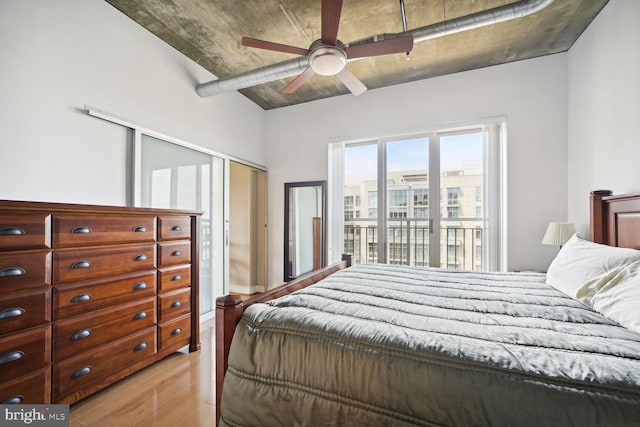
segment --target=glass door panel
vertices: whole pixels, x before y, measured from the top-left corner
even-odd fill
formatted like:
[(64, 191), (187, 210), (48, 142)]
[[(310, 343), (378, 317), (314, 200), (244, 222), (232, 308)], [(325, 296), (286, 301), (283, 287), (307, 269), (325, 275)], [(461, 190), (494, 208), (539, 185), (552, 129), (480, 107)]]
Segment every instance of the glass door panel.
[(210, 312), (214, 309), (215, 297), (223, 294), (224, 273), (223, 250), (223, 200), (224, 160), (211, 155), (143, 134), (141, 138), (140, 173), (140, 205), (144, 207), (182, 209), (204, 211), (201, 218), (200, 241), (200, 315)]
[(440, 166), (440, 191), (441, 197), (440, 208), (440, 226), (441, 230), (440, 247), (440, 266), (453, 269), (482, 270), (482, 238), (485, 228), (485, 171), (483, 133), (479, 130), (474, 132), (447, 135), (443, 134), (439, 136)]
[(376, 143), (348, 145), (345, 149), (344, 208), (344, 251), (353, 254), (353, 263), (372, 263), (378, 261), (378, 236), (377, 229), (378, 207), (378, 184), (377, 179), (378, 159)]
[(499, 270), (504, 261), (500, 252), (504, 243), (497, 230), (502, 227), (501, 177), (503, 173), (503, 159), (500, 152), (504, 134), (504, 127), (492, 124), (465, 128), (454, 131), (435, 131), (412, 137), (378, 140), (364, 144), (345, 144), (344, 183), (345, 252), (353, 253), (355, 262), (374, 262), (482, 271), (491, 269)]
[(386, 143), (386, 191), (387, 195), (386, 204), (386, 242), (387, 263), (392, 264), (414, 265), (425, 266), (429, 265), (429, 158), (429, 137), (416, 138), (390, 141)]

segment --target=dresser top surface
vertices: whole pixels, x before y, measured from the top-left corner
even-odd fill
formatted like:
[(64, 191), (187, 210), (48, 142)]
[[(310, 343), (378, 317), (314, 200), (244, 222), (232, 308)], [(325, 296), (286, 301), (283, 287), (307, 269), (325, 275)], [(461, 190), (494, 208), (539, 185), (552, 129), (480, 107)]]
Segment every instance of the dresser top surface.
[(121, 206), (95, 205), (45, 202), (19, 201), (14, 200), (0, 200), (0, 212), (5, 211), (48, 211), (58, 212), (109, 213), (114, 213), (136, 215), (187, 215), (191, 216), (198, 215), (202, 215), (203, 211), (191, 210), (170, 209), (148, 208)]

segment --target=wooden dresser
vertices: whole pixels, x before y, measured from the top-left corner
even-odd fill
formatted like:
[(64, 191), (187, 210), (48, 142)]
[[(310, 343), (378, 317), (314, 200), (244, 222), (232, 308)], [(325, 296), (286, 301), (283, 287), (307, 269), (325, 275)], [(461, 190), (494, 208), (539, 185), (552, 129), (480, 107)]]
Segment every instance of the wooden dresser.
[(72, 403), (130, 374), (187, 345), (191, 351), (199, 350), (198, 281), (198, 236), (200, 212), (188, 211), (7, 201), (0, 201), (0, 403)]

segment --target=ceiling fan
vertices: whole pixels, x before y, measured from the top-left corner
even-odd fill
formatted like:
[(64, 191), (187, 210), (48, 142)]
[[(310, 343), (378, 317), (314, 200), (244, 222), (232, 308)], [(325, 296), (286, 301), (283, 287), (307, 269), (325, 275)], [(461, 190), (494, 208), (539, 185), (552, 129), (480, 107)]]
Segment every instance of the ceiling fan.
[(241, 38), (243, 46), (263, 49), (294, 54), (308, 57), (309, 67), (300, 74), (281, 91), (286, 94), (293, 93), (315, 74), (326, 76), (335, 76), (356, 96), (365, 92), (367, 88), (359, 79), (346, 68), (347, 61), (353, 59), (397, 53), (409, 53), (413, 47), (413, 35), (402, 35), (395, 37), (351, 46), (343, 44), (337, 37), (343, 0), (322, 0), (321, 9), (321, 38), (313, 42), (308, 49), (245, 37)]

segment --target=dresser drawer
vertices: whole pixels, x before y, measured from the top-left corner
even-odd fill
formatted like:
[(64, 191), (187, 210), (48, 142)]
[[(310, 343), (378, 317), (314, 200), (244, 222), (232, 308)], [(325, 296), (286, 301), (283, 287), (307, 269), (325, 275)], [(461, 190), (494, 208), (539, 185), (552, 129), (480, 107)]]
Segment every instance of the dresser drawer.
[(161, 293), (180, 288), (189, 287), (190, 285), (191, 266), (178, 266), (174, 267), (163, 268), (158, 270), (159, 277), (158, 284), (158, 293)]
[(53, 400), (57, 401), (66, 396), (98, 382), (102, 379), (155, 354), (156, 350), (156, 328), (154, 326), (97, 349), (94, 352), (53, 364)]
[(140, 244), (138, 245), (123, 245), (103, 248), (67, 249), (56, 251), (53, 257), (53, 283), (59, 284), (108, 276), (138, 271), (154, 269), (156, 264), (156, 244)]
[(15, 332), (32, 327), (49, 323), (51, 320), (51, 302), (50, 297), (51, 291), (50, 287), (38, 290), (17, 292), (10, 294), (0, 294), (0, 335)]
[(46, 213), (24, 213), (20, 214), (12, 213), (0, 213), (0, 251), (6, 250), (47, 248), (51, 247), (50, 230), (50, 215)]
[(35, 372), (7, 382), (0, 384), (0, 404), (42, 404), (49, 401), (51, 392), (51, 368), (47, 367)]
[(50, 285), (51, 257), (51, 251), (23, 251), (19, 252), (12, 252), (0, 253), (0, 294), (48, 286)]
[(42, 327), (31, 329), (27, 331), (13, 334), (0, 338), (0, 383), (13, 379), (42, 368), (50, 363), (50, 349), (51, 327), (48, 325)]
[(191, 236), (191, 216), (162, 216), (158, 218), (158, 236), (159, 240), (166, 240), (189, 239)]
[(154, 296), (156, 292), (156, 272), (133, 273), (116, 277), (54, 286), (53, 293), (53, 320), (59, 320), (73, 316), (97, 310), (123, 302)]
[(98, 215), (83, 215), (79, 214), (73, 215), (60, 214), (53, 216), (53, 244), (55, 248), (75, 246), (87, 246), (105, 244), (117, 244), (139, 242), (154, 242), (156, 233), (156, 216)]
[(164, 322), (186, 314), (190, 313), (191, 309), (190, 305), (191, 289), (189, 288), (185, 288), (169, 292), (159, 295), (158, 300), (158, 322)]
[(111, 309), (105, 309), (66, 320), (55, 322), (53, 326), (54, 343), (53, 358), (57, 362), (90, 350), (94, 351), (97, 347), (153, 325), (156, 321), (156, 298), (152, 297), (136, 302), (127, 304)]
[(185, 242), (160, 243), (158, 250), (158, 266), (161, 267), (182, 264), (189, 264), (191, 261), (191, 245), (190, 240)]
[(191, 318), (189, 314), (158, 325), (159, 346), (158, 351), (166, 351), (170, 349), (176, 350), (184, 346), (189, 344), (190, 336), (190, 332)]

